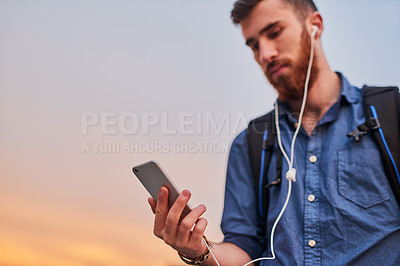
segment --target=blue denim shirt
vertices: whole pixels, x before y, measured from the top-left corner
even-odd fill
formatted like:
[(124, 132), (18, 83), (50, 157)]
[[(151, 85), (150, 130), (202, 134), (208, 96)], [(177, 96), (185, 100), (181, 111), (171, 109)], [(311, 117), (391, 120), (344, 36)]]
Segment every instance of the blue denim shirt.
[[(379, 152), (375, 143), (369, 135), (364, 136), (358, 143), (345, 135), (365, 121), (362, 103), (362, 91), (358, 88), (354, 87), (339, 73), (342, 83), (342, 89), (338, 101), (333, 105), (319, 122), (309, 137), (302, 127), (295, 143), (294, 166), (297, 170), (297, 181), (293, 183), (292, 193), (288, 206), (275, 231), (274, 244), (276, 260), (262, 260), (261, 265), (400, 265), (400, 210), (385, 175)], [(283, 176), (281, 185), (269, 188), (269, 206), (267, 220), (267, 240), (261, 236), (261, 226), (258, 219), (255, 186), (249, 159), (246, 133), (244, 131), (237, 136), (232, 145), (228, 162), (225, 196), (225, 203), (221, 226), (225, 237), (224, 241), (234, 243), (248, 253), (253, 259), (263, 256), (271, 256), (269, 240), (272, 226), (283, 206), (288, 190), (288, 181)], [(285, 103), (279, 103), (280, 125), (284, 149), (288, 154), (297, 120)], [(267, 175), (268, 182), (274, 181), (276, 169), (276, 152), (274, 152)], [(288, 168), (287, 162), (283, 159), (282, 172), (284, 176)]]

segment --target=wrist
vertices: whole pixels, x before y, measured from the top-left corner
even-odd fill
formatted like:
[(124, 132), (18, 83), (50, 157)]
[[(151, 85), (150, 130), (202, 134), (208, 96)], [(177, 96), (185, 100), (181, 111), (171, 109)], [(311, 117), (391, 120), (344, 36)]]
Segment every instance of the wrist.
[(178, 252), (178, 254), (182, 260), (184, 262), (189, 265), (198, 265), (202, 263), (207, 260), (210, 254), (210, 252), (209, 248), (212, 248), (212, 243), (209, 242), (205, 236), (203, 236), (204, 243), (203, 248), (204, 252), (197, 256), (188, 256)]
[(199, 256), (194, 258), (190, 258), (178, 252), (179, 255), (183, 262), (184, 262), (189, 265), (198, 265), (202, 263), (206, 260), (208, 259), (210, 252), (208, 247), (206, 247), (206, 250)]

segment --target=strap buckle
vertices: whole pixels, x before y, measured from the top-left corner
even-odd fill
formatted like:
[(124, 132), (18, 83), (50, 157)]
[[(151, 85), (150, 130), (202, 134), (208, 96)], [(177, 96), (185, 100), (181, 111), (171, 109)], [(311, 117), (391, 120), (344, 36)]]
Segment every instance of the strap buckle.
[(361, 137), (367, 134), (369, 130), (375, 130), (380, 128), (381, 127), (378, 118), (370, 117), (369, 117), (366, 122), (358, 126), (357, 127), (354, 131), (347, 134), (348, 137), (353, 137), (357, 143), (361, 138)]
[(359, 130), (358, 126), (354, 131), (347, 134), (347, 137), (353, 137), (357, 143), (358, 141), (359, 143), (359, 139), (360, 140), (362, 136), (366, 135), (368, 132), (363, 130)]
[(371, 117), (365, 122), (367, 123), (365, 123), (370, 130), (375, 130), (381, 127), (378, 118)]

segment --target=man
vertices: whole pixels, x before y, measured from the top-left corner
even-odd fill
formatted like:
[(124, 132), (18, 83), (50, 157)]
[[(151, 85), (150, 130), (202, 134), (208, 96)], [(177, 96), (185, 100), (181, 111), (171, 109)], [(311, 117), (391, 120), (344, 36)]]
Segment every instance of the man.
[[(308, 265), (323, 264), (335, 265), (352, 264), (361, 265), (368, 264), (400, 265), (400, 210), (386, 179), (379, 152), (373, 139), (368, 135), (361, 143), (356, 143), (345, 135), (365, 120), (362, 104), (362, 94), (360, 90), (350, 85), (341, 73), (332, 72), (323, 53), (320, 37), (323, 31), (323, 21), (312, 0), (238, 0), (232, 11), (233, 22), (240, 25), (247, 45), (252, 49), (256, 61), (260, 65), (269, 81), (278, 92), (279, 127), (284, 150), (290, 155), (293, 133), (297, 126), (305, 85), (307, 69), (311, 52), (311, 41), (315, 42), (313, 62), (307, 100), (299, 134), (294, 147), (294, 166), (297, 170), (296, 181), (293, 186), (289, 203), (272, 236), (271, 231), (286, 199), (289, 183), (284, 177), (279, 186), (272, 186), (269, 191), (269, 204), (265, 230), (267, 238), (262, 234), (263, 229), (258, 216), (255, 186), (250, 163), (246, 133), (242, 132), (233, 142), (229, 158), (226, 185), (224, 211), (221, 226), (225, 237), (224, 242), (215, 244), (212, 250), (221, 265), (242, 265), (259, 257), (273, 257), (270, 250), (274, 249), (276, 256), (273, 260), (263, 260), (261, 264), (293, 265), (302, 264)], [(200, 217), (207, 209), (202, 205), (197, 207), (178, 224), (179, 217), (190, 196), (190, 191), (183, 191), (171, 209), (167, 210), (168, 189), (162, 187), (157, 202), (150, 198), (149, 202), (155, 215), (154, 233), (179, 252), (187, 262), (203, 260), (206, 244), (201, 240), (208, 222)], [(276, 167), (268, 167), (267, 182), (275, 181)], [(210, 255), (201, 265), (217, 265)], [(277, 144), (269, 165), (276, 166)], [(285, 160), (282, 164), (282, 174), (290, 170)], [(269, 243), (274, 236), (273, 247)], [(313, 28), (318, 29), (312, 37)]]

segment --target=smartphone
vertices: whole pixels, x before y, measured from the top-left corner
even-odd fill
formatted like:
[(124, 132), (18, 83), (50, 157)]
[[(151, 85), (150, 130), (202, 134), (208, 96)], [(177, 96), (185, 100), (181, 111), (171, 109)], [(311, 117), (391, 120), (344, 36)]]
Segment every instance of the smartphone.
[[(173, 204), (180, 194), (179, 190), (173, 182), (168, 176), (157, 161), (152, 160), (139, 165), (133, 167), (132, 171), (154, 199), (157, 200), (159, 191), (162, 186), (167, 187), (169, 191), (168, 208), (169, 210)], [(187, 204), (184, 209), (180, 218), (180, 222), (192, 209), (191, 206)]]

